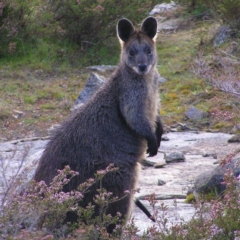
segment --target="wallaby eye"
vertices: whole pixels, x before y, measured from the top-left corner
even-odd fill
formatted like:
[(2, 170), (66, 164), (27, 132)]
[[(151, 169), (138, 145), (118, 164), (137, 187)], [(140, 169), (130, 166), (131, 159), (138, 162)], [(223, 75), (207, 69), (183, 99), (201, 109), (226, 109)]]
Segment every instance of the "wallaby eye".
[(130, 50), (129, 53), (132, 58), (135, 54), (134, 50)]
[(152, 52), (150, 48), (147, 48), (147, 53), (148, 55), (152, 54)]

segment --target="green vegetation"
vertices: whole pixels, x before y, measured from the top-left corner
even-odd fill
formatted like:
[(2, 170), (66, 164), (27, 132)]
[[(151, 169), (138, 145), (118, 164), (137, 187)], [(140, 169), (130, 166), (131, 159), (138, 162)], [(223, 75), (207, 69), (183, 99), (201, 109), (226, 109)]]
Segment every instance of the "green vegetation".
[[(139, 230), (135, 225), (134, 219), (130, 219), (127, 223), (121, 222), (121, 215), (112, 216), (105, 214), (108, 204), (119, 200), (112, 197), (112, 193), (108, 193), (105, 189), (101, 188), (97, 190), (98, 193), (93, 201), (85, 209), (78, 205), (78, 201), (80, 201), (91, 186), (102, 179), (110, 171), (116, 171), (117, 169), (110, 166), (105, 170), (98, 171), (93, 178), (80, 185), (76, 190), (69, 193), (63, 192), (63, 187), (78, 173), (73, 171), (67, 166), (62, 170), (58, 170), (59, 174), (54, 178), (52, 183), (48, 186), (42, 181), (38, 183), (33, 181), (27, 185), (27, 194), (21, 194), (8, 192), (2, 203), (3, 207), (0, 212), (0, 236), (4, 239), (24, 239), (28, 240), (33, 239), (90, 239), (129, 239), (144, 240), (148, 239), (175, 240), (209, 239), (214, 240), (235, 240), (239, 239), (240, 235), (239, 214), (240, 216), (239, 193), (239, 177), (236, 178), (229, 170), (225, 175), (224, 180), (226, 187), (225, 193), (219, 198), (194, 199), (192, 194), (189, 195), (188, 200), (194, 201), (195, 213), (189, 222), (179, 219), (178, 223), (172, 223), (168, 215), (167, 206), (155, 200), (154, 195), (150, 196), (148, 200), (152, 208), (151, 211), (157, 222), (150, 227), (140, 236), (137, 234)], [(78, 216), (79, 223), (64, 223), (65, 216), (68, 211), (75, 212)], [(111, 236), (106, 231), (106, 226), (111, 223), (119, 223)], [(14, 189), (21, 179), (21, 175), (14, 176), (15, 182), (11, 181), (8, 190)], [(99, 216), (92, 218), (94, 210), (94, 206), (98, 206), (99, 210)], [(175, 206), (177, 209), (177, 203), (175, 202)]]
[(192, 203), (196, 201), (195, 197), (193, 193), (189, 193), (191, 194), (188, 194), (185, 200), (186, 203)]
[(157, 2), (157, 0), (131, 1), (125, 0), (121, 1), (107, 0), (99, 0), (63, 1), (59, 0), (55, 1), (49, 1), (45, 0), (41, 1), (36, 0), (32, 1), (26, 0), (3, 0), (0, 6), (0, 66), (6, 64), (12, 68), (27, 66), (32, 69), (41, 69), (49, 72), (54, 67), (65, 70), (70, 66), (83, 66), (97, 64), (116, 64), (118, 60), (119, 45), (116, 41), (115, 27), (118, 20), (123, 17), (128, 17), (135, 25), (146, 16), (149, 11)]
[[(99, 64), (114, 64), (118, 62), (120, 48), (116, 37), (115, 26), (118, 19), (124, 17), (131, 19), (135, 25), (147, 16), (148, 11), (156, 1), (114, 1), (110, 0), (54, 1), (5, 0), (0, 3), (0, 124), (0, 135), (2, 141), (31, 136), (46, 136), (48, 128), (64, 119), (69, 115), (70, 109), (89, 75), (89, 71), (84, 66)], [(212, 1), (179, 0), (178, 3), (185, 3), (191, 8), (181, 9), (181, 13), (172, 13), (171, 17), (180, 17), (187, 26), (169, 34), (160, 32), (157, 42), (157, 49), (159, 58), (158, 69), (162, 76), (167, 79), (166, 83), (160, 85), (161, 107), (162, 120), (165, 126), (184, 121), (204, 130), (230, 131), (240, 120), (239, 96), (240, 92), (239, 82), (240, 70), (239, 10), (239, 1), (216, 0)], [(182, 222), (170, 228), (167, 227), (168, 219), (164, 213), (166, 207), (162, 206), (157, 225), (162, 227), (160, 232), (155, 228), (151, 228), (141, 237), (136, 236), (137, 231), (133, 220), (125, 227), (121, 226), (128, 238), (173, 240), (192, 239), (232, 240), (240, 238), (239, 218), (240, 214), (239, 203), (239, 191), (234, 188), (240, 181), (227, 174), (226, 179), (227, 189), (221, 199), (213, 199), (212, 193), (208, 195), (202, 200), (195, 200), (197, 216), (188, 223)], [(62, 217), (43, 222), (42, 228), (35, 228), (20, 230), (19, 225), (20, 218), (14, 218), (16, 212), (29, 211), (29, 205), (24, 202), (27, 198), (22, 202), (16, 201), (14, 207), (6, 209), (0, 217), (0, 231), (10, 239), (14, 238), (11, 231), (15, 231), (16, 239), (32, 239), (37, 236), (41, 239), (50, 239), (71, 233), (68, 239), (75, 239), (89, 233), (89, 239), (97, 234), (100, 239), (109, 239), (103, 229), (103, 224), (111, 220), (106, 215), (103, 222), (99, 219), (91, 220), (96, 227), (82, 225), (78, 226), (74, 225), (52, 231), (52, 224), (59, 224), (62, 220), (67, 208), (72, 207), (72, 199), (66, 199), (66, 205), (61, 205), (54, 203), (49, 195), (47, 199), (38, 199), (31, 204), (30, 213), (37, 217), (45, 215), (37, 214), (31, 211), (42, 204), (49, 210), (49, 204), (56, 207), (50, 210)], [(212, 47), (213, 38), (219, 23), (214, 17), (207, 21), (202, 21), (201, 17), (207, 9), (211, 9), (212, 17), (217, 11), (222, 21), (231, 25), (237, 32), (234, 40), (229, 39), (226, 43), (216, 48)], [(183, 113), (191, 106), (194, 106), (210, 115), (209, 124), (187, 121)], [(80, 209), (88, 220), (91, 215), (91, 207), (86, 210)], [(31, 216), (27, 219), (25, 213), (22, 220), (32, 227)], [(187, 198), (191, 203), (194, 197), (191, 193)], [(15, 110), (23, 112), (20, 117)], [(205, 218), (206, 214), (210, 214), (210, 218)], [(205, 204), (205, 200), (211, 201)]]
[(232, 1), (226, 0), (210, 0), (212, 1), (204, 0), (178, 0), (174, 1), (182, 5), (186, 5), (189, 11), (190, 9), (195, 16), (201, 15), (205, 12), (207, 12), (211, 11), (211, 13), (215, 15), (218, 19), (223, 21), (225, 24), (229, 24), (230, 25), (235, 29), (239, 31), (240, 29), (240, 11), (239, 13), (240, 8), (240, 4), (239, 0), (230, 0)]
[[(123, 1), (119, 2), (111, 1), (74, 1), (70, 2), (54, 1), (21, 1), (5, 0), (1, 6), (3, 11), (0, 17), (0, 73), (1, 77), (0, 86), (0, 93), (4, 101), (0, 106), (1, 114), (1, 125), (8, 126), (18, 132), (21, 128), (13, 127), (21, 124), (23, 131), (27, 131), (24, 124), (33, 122), (32, 127), (43, 128), (38, 133), (47, 134), (46, 129), (53, 124), (61, 122), (68, 114), (81, 89), (89, 75), (89, 71), (82, 67), (98, 64), (117, 64), (119, 57), (120, 48), (116, 35), (115, 27), (117, 20), (123, 16), (131, 19), (135, 25), (147, 16), (148, 11), (156, 1), (141, 1), (141, 5)], [(179, 122), (186, 121), (184, 113), (190, 106), (194, 106), (211, 115), (210, 124), (189, 122), (189, 124), (207, 130), (212, 129), (224, 131), (230, 131), (240, 120), (239, 104), (234, 95), (226, 94), (225, 90), (226, 79), (236, 87), (237, 79), (240, 69), (239, 59), (240, 55), (239, 39), (235, 38), (233, 42), (231, 40), (217, 48), (212, 48), (212, 40), (219, 25), (214, 19), (203, 21), (199, 18), (189, 21), (192, 17), (191, 13), (182, 8), (170, 14), (172, 18), (178, 17), (189, 24), (175, 33), (167, 34), (160, 32), (157, 41), (157, 49), (159, 58), (158, 69), (162, 77), (166, 78), (167, 82), (160, 85), (161, 113), (164, 125), (169, 125)], [(77, 16), (82, 9), (84, 4), (88, 9), (79, 15), (86, 20), (75, 21), (70, 29), (68, 23), (74, 20), (69, 12), (74, 11)], [(1, 135), (5, 136), (4, 139), (11, 139), (14, 135), (14, 131), (8, 136), (9, 131), (0, 128)], [(21, 118), (14, 120), (12, 110), (19, 110), (24, 112)], [(52, 115), (51, 120), (46, 127), (47, 121), (37, 122), (40, 118), (47, 119), (48, 115)], [(86, 24), (90, 21), (98, 25), (91, 25), (85, 32)], [(94, 37), (88, 32), (89, 28), (95, 33)], [(81, 41), (75, 34), (80, 34), (82, 30)], [(22, 131), (18, 136), (25, 136)], [(117, 4), (114, 8), (110, 7)], [(68, 13), (63, 16), (64, 12)], [(36, 130), (27, 128), (32, 131)]]

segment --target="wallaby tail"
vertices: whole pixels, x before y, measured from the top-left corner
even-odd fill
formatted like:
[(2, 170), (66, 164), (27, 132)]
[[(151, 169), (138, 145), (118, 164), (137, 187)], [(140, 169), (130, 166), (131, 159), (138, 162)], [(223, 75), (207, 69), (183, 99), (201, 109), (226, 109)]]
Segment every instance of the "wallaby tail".
[(135, 203), (148, 217), (149, 218), (154, 222), (156, 222), (155, 218), (152, 216), (145, 206), (141, 203), (139, 199), (135, 198), (134, 203), (135, 201)]

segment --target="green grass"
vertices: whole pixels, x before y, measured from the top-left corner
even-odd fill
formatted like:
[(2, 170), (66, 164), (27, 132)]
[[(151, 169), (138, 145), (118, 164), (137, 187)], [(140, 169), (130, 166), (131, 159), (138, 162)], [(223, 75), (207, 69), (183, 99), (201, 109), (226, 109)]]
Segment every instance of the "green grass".
[[(70, 101), (74, 102), (89, 75), (84, 66), (100, 64), (116, 64), (119, 60), (120, 49), (117, 37), (113, 36), (106, 41), (100, 46), (94, 46), (92, 49), (82, 50), (77, 46), (69, 42), (43, 38), (33, 39), (30, 41), (17, 41), (18, 47), (18, 52), (0, 59), (0, 66), (2, 78), (0, 82), (0, 93), (6, 100), (4, 108), (19, 108), (31, 110), (37, 108), (51, 111), (57, 106), (65, 112), (70, 108)], [(213, 51), (210, 45), (210, 30), (216, 25), (209, 23), (197, 22), (195, 26), (190, 29), (184, 29), (172, 34), (167, 34), (159, 33), (157, 42), (158, 62), (158, 70), (162, 76), (168, 81), (160, 86), (161, 108), (161, 113), (164, 125), (170, 125), (176, 122), (185, 121), (185, 111), (192, 105), (203, 111), (211, 112), (217, 104), (209, 100), (216, 95), (222, 100), (218, 104), (219, 108), (224, 111), (235, 111), (232, 102), (232, 98), (225, 97), (226, 94), (217, 91), (208, 85), (206, 81), (195, 75), (192, 71), (192, 66), (197, 56), (202, 38), (206, 42), (204, 55), (211, 59)], [(228, 130), (239, 119), (237, 115), (227, 126)], [(207, 98), (199, 97), (203, 93), (210, 93)], [(216, 121), (212, 121), (213, 126), (219, 128)]]
[(36, 101), (36, 97), (34, 96), (25, 96), (24, 99), (24, 103), (27, 104), (34, 104)]

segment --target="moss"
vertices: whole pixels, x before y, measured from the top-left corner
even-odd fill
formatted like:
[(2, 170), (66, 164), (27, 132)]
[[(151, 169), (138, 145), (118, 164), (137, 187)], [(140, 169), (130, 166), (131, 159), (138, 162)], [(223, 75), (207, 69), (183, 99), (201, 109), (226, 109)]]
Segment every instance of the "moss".
[(191, 194), (188, 194), (185, 200), (186, 203), (191, 203), (195, 202), (196, 198), (195, 200), (195, 197), (193, 193), (189, 193)]
[(24, 103), (27, 104), (34, 104), (36, 101), (36, 97), (34, 96), (25, 96), (24, 99)]
[(179, 97), (176, 93), (170, 92), (171, 93), (167, 93), (166, 96), (167, 99), (172, 101), (173, 100), (180, 98)]
[(181, 89), (181, 94), (186, 95), (190, 94), (191, 92), (191, 91), (187, 89), (183, 89), (182, 91)]
[(43, 109), (54, 109), (57, 107), (55, 105), (48, 103), (50, 104), (43, 104), (40, 106), (42, 110)]
[(218, 195), (215, 195), (217, 194), (213, 191), (207, 193), (204, 193), (202, 196), (202, 197), (205, 201), (210, 202), (212, 200), (216, 199)]
[(234, 123), (230, 121), (226, 122), (228, 121), (220, 121), (222, 122), (217, 122), (213, 127), (213, 129), (218, 129), (219, 130), (224, 128), (225, 129), (231, 129), (234, 125)]

